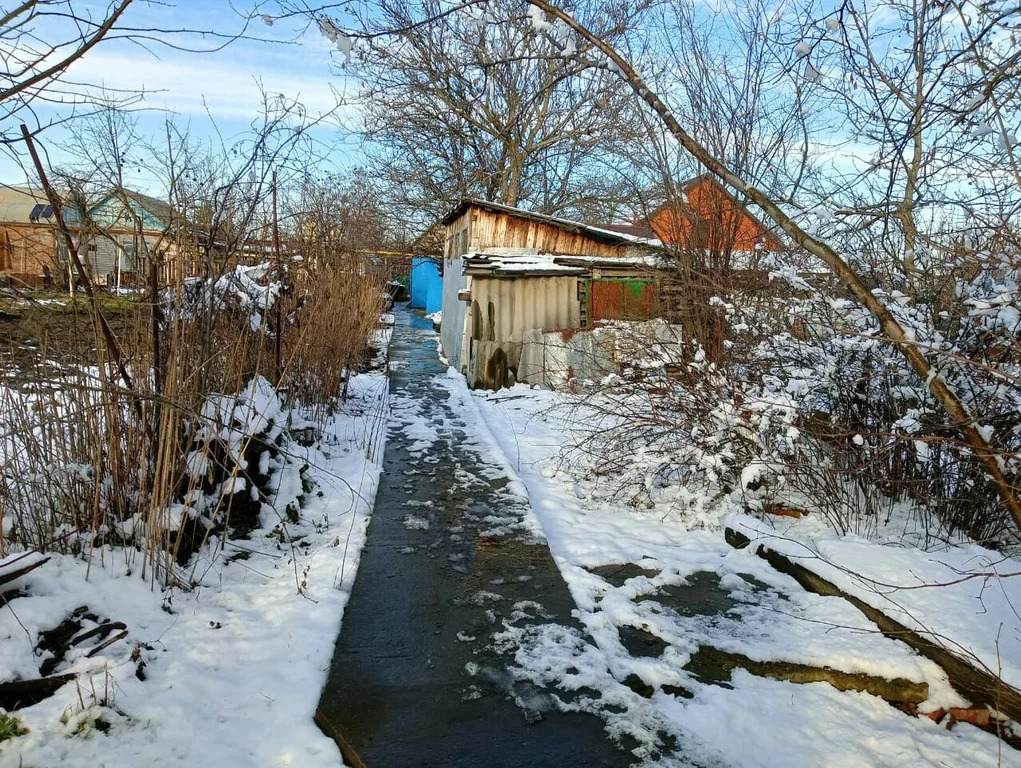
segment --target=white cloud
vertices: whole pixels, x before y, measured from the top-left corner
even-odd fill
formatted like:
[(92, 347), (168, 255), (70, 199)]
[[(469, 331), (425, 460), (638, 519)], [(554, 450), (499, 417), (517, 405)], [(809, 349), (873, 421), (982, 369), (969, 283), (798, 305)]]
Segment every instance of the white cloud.
[[(153, 108), (164, 109), (186, 116), (204, 115), (207, 111), (215, 118), (250, 120), (259, 114), (261, 105), (260, 82), (267, 93), (280, 93), (300, 101), (310, 114), (322, 114), (335, 108), (346, 82), (330, 73), (325, 61), (319, 67), (303, 67), (281, 61), (281, 56), (264, 56), (261, 61), (253, 61), (247, 51), (227, 49), (216, 54), (194, 54), (174, 52), (158, 59), (146, 51), (133, 52), (98, 47), (72, 66), (68, 76), (73, 80), (113, 89), (146, 91), (145, 104)], [(288, 52), (300, 63), (303, 51), (294, 45)]]

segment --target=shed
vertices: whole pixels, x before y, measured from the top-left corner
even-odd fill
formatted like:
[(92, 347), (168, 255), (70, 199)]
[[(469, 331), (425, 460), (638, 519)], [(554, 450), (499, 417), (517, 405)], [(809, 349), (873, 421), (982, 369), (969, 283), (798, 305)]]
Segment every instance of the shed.
[(461, 366), (472, 386), (496, 389), (517, 380), (524, 339), (529, 332), (558, 330), (568, 333), (587, 328), (602, 319), (648, 319), (657, 313), (656, 261), (649, 256), (623, 256), (612, 259), (547, 254), (525, 255), (502, 255), (490, 253), (469, 253), (463, 259), (463, 273), (467, 286), (457, 298), (465, 305), (465, 334), (460, 354)]
[[(648, 240), (643, 237), (490, 202), (465, 199), (439, 221), (444, 228), (441, 343), (444, 354), (454, 368), (467, 374), (474, 342), (520, 344), (522, 332), (537, 328), (576, 328), (586, 320), (589, 303), (586, 298), (586, 279), (596, 262), (616, 263), (633, 262), (625, 268), (633, 276), (636, 260), (648, 266)], [(482, 303), (464, 298), (471, 293)]]

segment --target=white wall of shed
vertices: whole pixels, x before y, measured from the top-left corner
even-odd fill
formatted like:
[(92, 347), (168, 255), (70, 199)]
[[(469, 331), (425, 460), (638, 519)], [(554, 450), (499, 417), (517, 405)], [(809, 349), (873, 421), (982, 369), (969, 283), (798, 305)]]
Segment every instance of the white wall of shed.
[(441, 322), (440, 338), (442, 350), (451, 367), (458, 371), (462, 370), (462, 352), (466, 337), (465, 328), (467, 312), (467, 303), (458, 298), (459, 291), (467, 289), (470, 281), (463, 273), (463, 259), (459, 256), (446, 259), (443, 266)]

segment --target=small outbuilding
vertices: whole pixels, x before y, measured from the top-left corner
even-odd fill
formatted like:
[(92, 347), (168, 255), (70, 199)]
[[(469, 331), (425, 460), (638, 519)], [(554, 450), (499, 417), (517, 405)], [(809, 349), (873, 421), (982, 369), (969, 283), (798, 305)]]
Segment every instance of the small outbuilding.
[[(498, 388), (520, 381), (544, 380), (534, 350), (530, 350), (544, 333), (557, 332), (566, 340), (576, 333), (593, 327), (605, 320), (647, 321), (658, 315), (658, 283), (654, 256), (626, 255), (610, 258), (545, 254), (527, 255), (498, 255), (486, 253), (470, 253), (463, 258), (463, 273), (469, 286), (460, 297), (469, 306), (466, 316), (469, 328), (463, 341), (462, 369), (472, 387)], [(600, 361), (592, 360), (597, 368)]]
[(584, 328), (598, 318), (652, 315), (656, 308), (655, 268), (657, 261), (645, 238), (484, 201), (464, 200), (441, 220), (445, 233), (445, 251), (443, 260), (441, 345), (450, 365), (465, 374), (473, 386), (498, 387), (516, 380), (525, 331)]
[[(610, 335), (595, 329), (592, 334), (580, 333), (616, 320), (645, 321), (665, 315), (674, 318), (688, 288), (676, 280), (676, 267), (686, 259), (699, 260), (714, 251), (736, 256), (744, 284), (760, 273), (758, 253), (782, 249), (780, 241), (762, 223), (710, 176), (703, 175), (683, 183), (678, 201), (655, 210), (647, 222), (595, 226), (474, 199), (463, 200), (429, 231), (443, 237), (441, 347), (450, 365), (467, 377), (471, 386), (495, 388), (517, 381), (549, 382), (544, 368), (554, 336), (563, 342), (570, 377), (586, 378), (586, 346)], [(593, 348), (592, 378), (602, 374)]]

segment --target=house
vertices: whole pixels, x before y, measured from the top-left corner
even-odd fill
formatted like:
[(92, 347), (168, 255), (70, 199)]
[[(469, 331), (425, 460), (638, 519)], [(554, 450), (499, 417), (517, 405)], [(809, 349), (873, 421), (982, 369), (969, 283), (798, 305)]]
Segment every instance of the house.
[(0, 187), (0, 276), (19, 283), (37, 286), (58, 270), (56, 234), (53, 217), (53, 209), (42, 190), (23, 187)]
[(762, 251), (779, 251), (783, 247), (778, 238), (711, 175), (704, 174), (680, 183), (677, 198), (657, 207), (649, 217), (648, 225), (661, 242), (680, 248), (691, 248), (752, 254)]
[(499, 386), (515, 379), (525, 332), (536, 329), (583, 329), (596, 320), (654, 314), (656, 301), (655, 270), (657, 260), (643, 238), (494, 203), (468, 199), (464, 200), (440, 221), (446, 234), (443, 260), (441, 346), (451, 366), (467, 375), (472, 386)]
[[(79, 256), (98, 284), (116, 286), (148, 280), (150, 268), (155, 264), (159, 270), (157, 278), (162, 284), (196, 273), (193, 255), (195, 249), (186, 246), (191, 240), (183, 217), (177, 214), (171, 205), (156, 198), (123, 188), (114, 188), (89, 207), (85, 217), (68, 212), (65, 220), (79, 235)], [(61, 247), (60, 252), (62, 262), (67, 263), (66, 247)], [(181, 242), (181, 233), (187, 243)]]
[[(65, 223), (75, 241), (79, 256), (97, 285), (119, 285), (148, 279), (150, 266), (155, 262), (160, 268), (158, 279), (164, 282), (195, 272), (194, 258), (185, 258), (197, 249), (187, 247), (193, 239), (191, 229), (181, 226), (183, 220), (175, 215), (170, 205), (157, 199), (127, 189), (113, 189), (92, 204), (63, 193), (62, 211)], [(0, 192), (0, 275), (35, 287), (51, 282), (65, 285), (72, 270), (66, 241), (59, 231), (54, 210), (43, 190), (24, 187), (1, 187)]]

